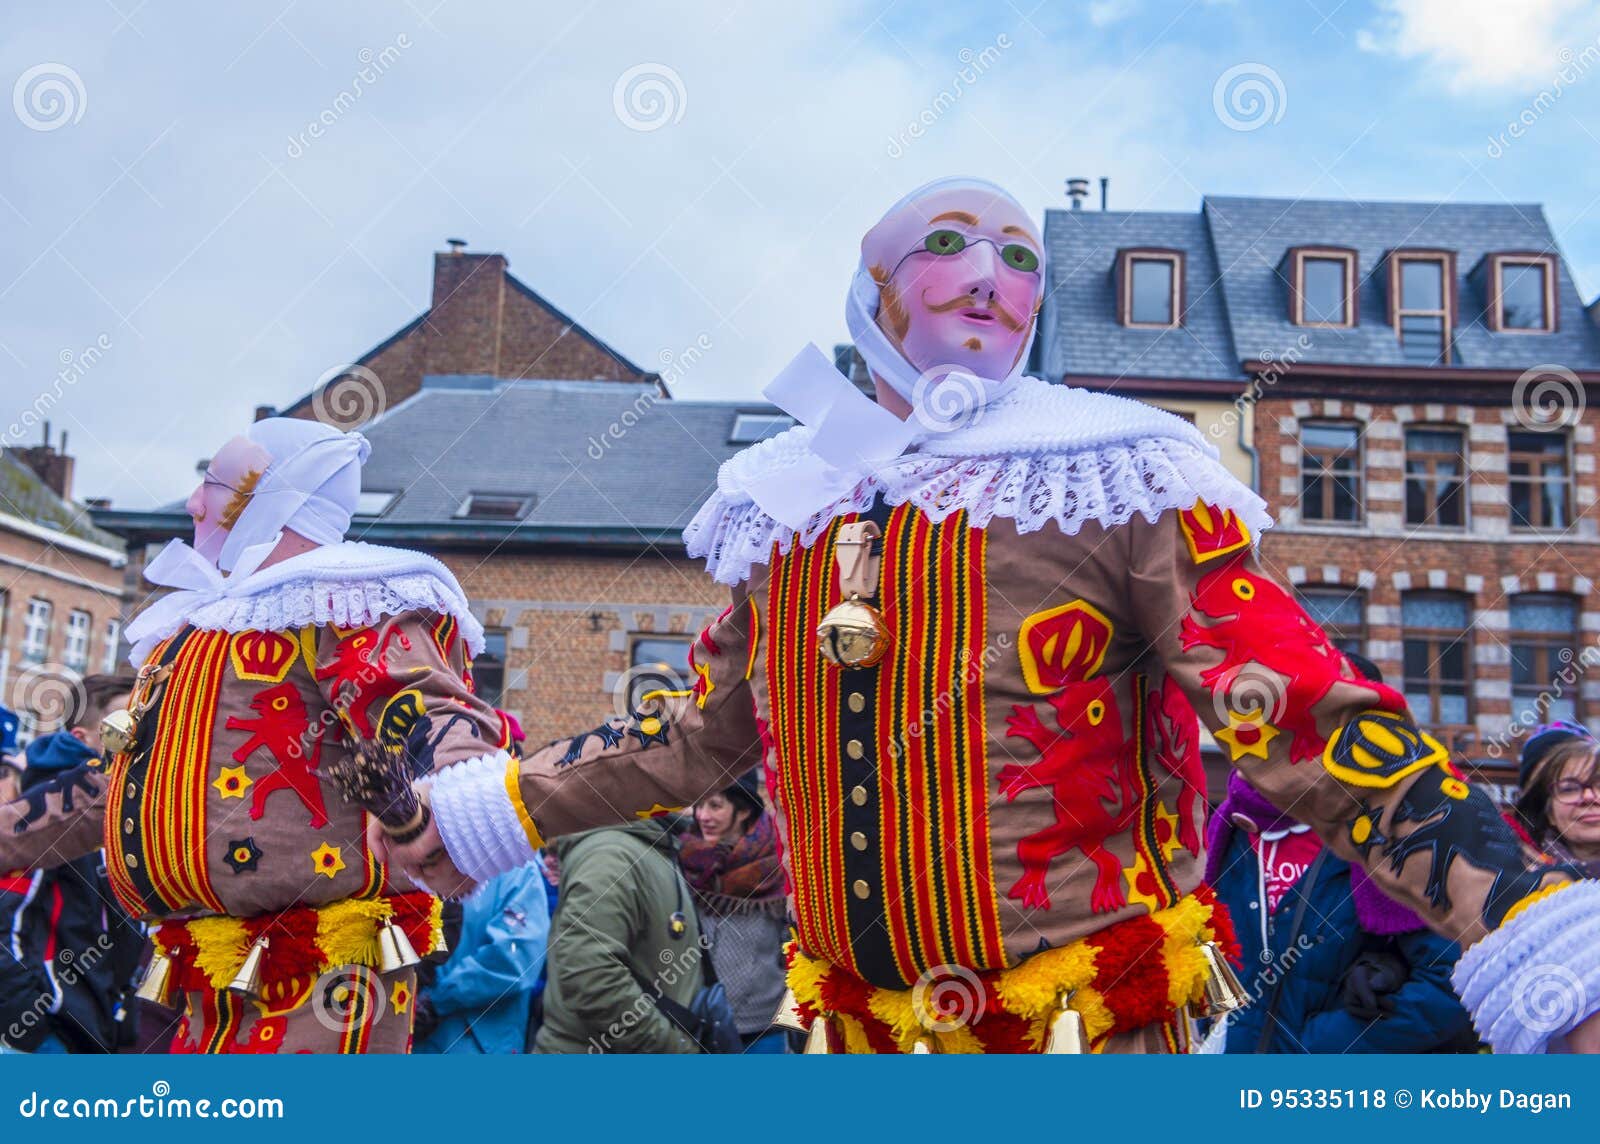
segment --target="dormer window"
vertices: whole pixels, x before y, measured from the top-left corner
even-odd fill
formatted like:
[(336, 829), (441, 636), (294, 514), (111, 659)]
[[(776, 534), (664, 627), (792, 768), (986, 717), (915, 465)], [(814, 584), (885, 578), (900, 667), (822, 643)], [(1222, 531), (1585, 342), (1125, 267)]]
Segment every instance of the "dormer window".
[(1288, 252), (1288, 274), (1290, 289), (1291, 319), (1296, 325), (1347, 328), (1357, 325), (1356, 281), (1356, 252), (1345, 248), (1323, 247), (1295, 247)]
[(1546, 254), (1497, 253), (1490, 256), (1488, 284), (1489, 292), (1488, 324), (1491, 331), (1510, 333), (1547, 333), (1555, 330), (1556, 301), (1555, 268), (1553, 256)]
[(1450, 365), (1453, 327), (1456, 308), (1455, 275), (1455, 254), (1449, 251), (1407, 251), (1392, 251), (1389, 256), (1388, 290), (1390, 318), (1400, 340), (1402, 358), (1409, 363), (1421, 365)]
[(1118, 251), (1115, 279), (1118, 318), (1120, 325), (1136, 328), (1169, 328), (1181, 325), (1183, 305), (1184, 253), (1178, 250), (1143, 248)]
[(523, 519), (532, 507), (534, 498), (525, 496), (483, 493), (471, 493), (454, 515), (460, 519), (515, 522)]

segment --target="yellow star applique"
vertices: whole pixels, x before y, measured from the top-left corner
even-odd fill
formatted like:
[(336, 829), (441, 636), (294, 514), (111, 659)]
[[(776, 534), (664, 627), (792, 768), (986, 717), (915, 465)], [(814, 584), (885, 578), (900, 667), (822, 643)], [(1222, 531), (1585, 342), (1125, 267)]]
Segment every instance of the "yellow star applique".
[[(1157, 841), (1164, 862), (1170, 863), (1178, 850), (1183, 847), (1178, 837), (1178, 817), (1168, 810), (1164, 803), (1158, 802), (1155, 809), (1155, 816), (1158, 823), (1166, 823), (1167, 829), (1164, 840)], [(1158, 828), (1155, 835), (1161, 840), (1161, 832)]]
[(640, 819), (652, 819), (664, 815), (678, 812), (685, 808), (678, 806), (665, 806), (659, 803), (654, 803), (650, 808), (636, 812), (636, 817)]
[(1247, 754), (1267, 760), (1269, 743), (1280, 733), (1279, 729), (1265, 722), (1264, 713), (1259, 710), (1244, 715), (1229, 710), (1229, 726), (1213, 733), (1215, 739), (1226, 744), (1230, 753), (1230, 762), (1235, 762)]
[(1122, 868), (1128, 889), (1128, 904), (1143, 904), (1153, 912), (1163, 905), (1156, 895), (1150, 891), (1156, 884), (1154, 873), (1144, 854), (1136, 851), (1134, 865)]
[(342, 859), (340, 847), (330, 845), (325, 842), (311, 854), (315, 873), (321, 874), (331, 879), (339, 872), (345, 869), (346, 865)]
[(211, 784), (220, 792), (222, 799), (243, 798), (246, 791), (252, 784), (252, 780), (246, 775), (245, 767), (241, 766), (226, 766), (221, 769), (219, 778)]
[(391, 1003), (396, 1014), (403, 1014), (408, 1011), (411, 1001), (411, 992), (404, 981), (396, 981), (391, 994)]

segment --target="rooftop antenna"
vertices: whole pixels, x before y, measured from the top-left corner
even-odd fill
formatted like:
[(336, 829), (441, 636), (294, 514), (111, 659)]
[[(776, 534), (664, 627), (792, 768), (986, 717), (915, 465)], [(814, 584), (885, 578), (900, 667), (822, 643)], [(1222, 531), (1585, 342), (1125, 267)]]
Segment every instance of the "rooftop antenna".
[(1103, 213), (1108, 209), (1108, 194), (1109, 178), (1103, 176), (1099, 178), (1100, 192), (1100, 208)]

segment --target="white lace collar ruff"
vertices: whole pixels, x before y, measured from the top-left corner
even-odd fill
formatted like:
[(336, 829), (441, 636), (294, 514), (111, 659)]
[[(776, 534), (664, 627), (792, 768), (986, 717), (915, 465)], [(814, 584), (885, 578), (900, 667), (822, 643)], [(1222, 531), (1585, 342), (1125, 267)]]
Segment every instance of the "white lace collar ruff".
[(156, 599), (148, 610), (160, 613), (157, 623), (138, 630), (130, 657), (132, 664), (141, 665), (157, 644), (187, 624), (202, 630), (241, 631), (285, 631), (309, 625), (366, 626), (378, 623), (385, 616), (416, 610), (447, 614), (456, 620), (471, 656), (482, 652), (485, 634), (452, 572), (441, 562), (425, 553), (346, 540), (339, 544), (320, 546), (253, 573), (237, 584), (226, 582), (223, 591), (178, 591)]
[(985, 409), (968, 425), (937, 435), (860, 481), (850, 493), (818, 509), (798, 532), (771, 518), (744, 491), (752, 480), (780, 474), (809, 452), (811, 429), (800, 426), (739, 452), (720, 467), (717, 488), (683, 532), (689, 555), (704, 559), (710, 576), (730, 586), (749, 579), (753, 565), (769, 561), (774, 543), (786, 555), (798, 537), (807, 546), (839, 515), (866, 511), (880, 492), (892, 506), (910, 502), (937, 522), (957, 510), (965, 511), (973, 527), (985, 527), (996, 517), (1015, 520), (1019, 533), (1035, 532), (1052, 520), (1069, 536), (1090, 522), (1112, 528), (1140, 514), (1152, 522), (1165, 510), (1190, 507), (1198, 500), (1233, 510), (1256, 536), (1272, 524), (1263, 500), (1225, 468), (1215, 447), (1192, 425), (1171, 413), (1132, 399), (1024, 378), (1012, 391)]

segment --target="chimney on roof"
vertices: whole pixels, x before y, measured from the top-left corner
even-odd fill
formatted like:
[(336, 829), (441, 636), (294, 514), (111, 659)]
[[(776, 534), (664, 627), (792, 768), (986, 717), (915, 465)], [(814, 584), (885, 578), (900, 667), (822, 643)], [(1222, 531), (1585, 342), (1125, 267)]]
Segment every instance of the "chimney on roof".
[(34, 472), (41, 481), (63, 500), (71, 500), (75, 463), (73, 458), (66, 454), (67, 437), (65, 431), (61, 434), (59, 447), (51, 446), (49, 426), (47, 422), (44, 428), (44, 439), (40, 444), (30, 447), (10, 449), (11, 454)]
[(1102, 175), (1099, 179), (1100, 189), (1100, 208), (1103, 213), (1108, 209), (1108, 194), (1109, 178)]
[(1066, 192), (1071, 204), (1071, 209), (1076, 210), (1082, 209), (1082, 205), (1089, 192), (1089, 179), (1082, 177), (1071, 177), (1066, 180)]
[(452, 250), (435, 254), (432, 302), (422, 333), (424, 341), (423, 374), (499, 375), (500, 355), (507, 288), (507, 257), (498, 253), (464, 253), (464, 240), (451, 239)]
[(447, 238), (446, 242), (450, 249), (449, 253), (461, 255), (468, 244), (467, 240), (459, 238)]

